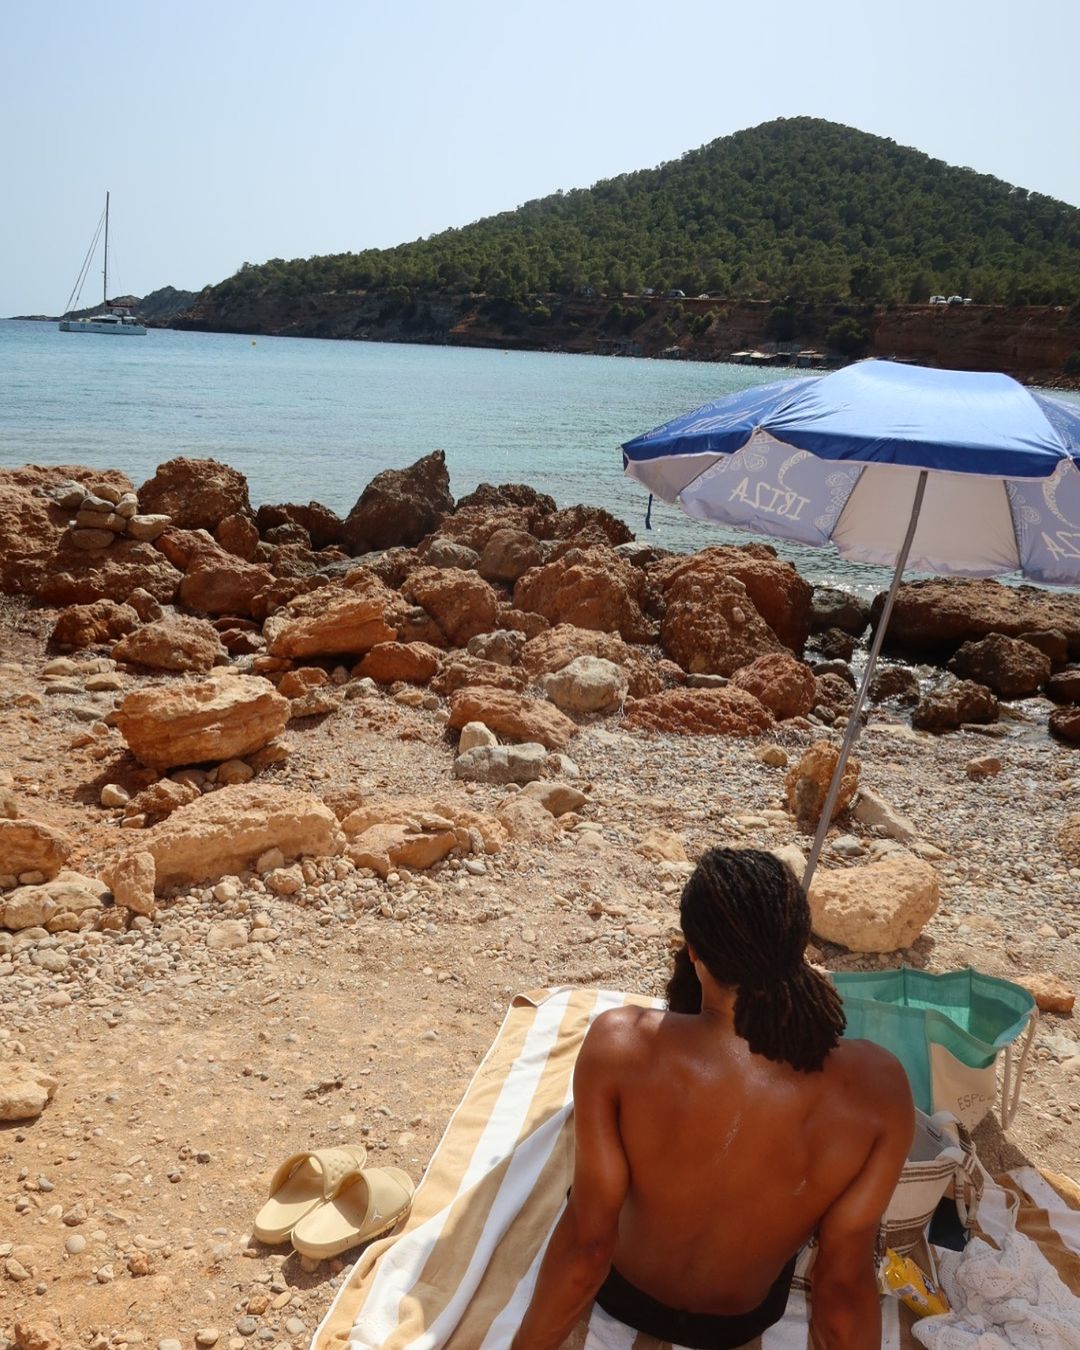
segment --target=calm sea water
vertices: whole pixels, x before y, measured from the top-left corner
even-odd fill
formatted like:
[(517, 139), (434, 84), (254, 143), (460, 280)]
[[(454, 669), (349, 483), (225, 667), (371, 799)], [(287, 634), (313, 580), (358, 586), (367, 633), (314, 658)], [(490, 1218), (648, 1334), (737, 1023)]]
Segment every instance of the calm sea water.
[[(375, 472), (407, 464), (435, 448), (445, 449), (454, 495), (463, 495), (481, 482), (526, 482), (552, 495), (561, 506), (581, 502), (603, 505), (643, 535), (647, 493), (622, 475), (620, 445), (625, 440), (709, 399), (783, 374), (728, 365), (438, 347), (152, 331), (144, 339), (61, 333), (53, 323), (0, 321), (0, 465), (75, 463), (122, 469), (139, 485), (163, 461), (179, 454), (223, 460), (248, 476), (253, 503), (318, 499), (344, 515)], [(841, 561), (830, 551), (787, 548), (786, 555), (809, 577), (872, 593), (888, 579), (884, 572)], [(746, 536), (691, 522), (676, 508), (654, 504), (651, 540), (680, 551)]]

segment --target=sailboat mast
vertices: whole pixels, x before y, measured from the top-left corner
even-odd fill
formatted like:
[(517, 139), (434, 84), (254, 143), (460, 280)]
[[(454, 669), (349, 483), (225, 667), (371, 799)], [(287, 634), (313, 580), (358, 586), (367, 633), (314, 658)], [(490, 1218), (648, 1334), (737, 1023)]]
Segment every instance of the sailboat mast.
[(103, 304), (107, 307), (108, 275), (108, 241), (109, 219), (109, 192), (107, 191), (106, 197), (104, 243), (103, 288)]

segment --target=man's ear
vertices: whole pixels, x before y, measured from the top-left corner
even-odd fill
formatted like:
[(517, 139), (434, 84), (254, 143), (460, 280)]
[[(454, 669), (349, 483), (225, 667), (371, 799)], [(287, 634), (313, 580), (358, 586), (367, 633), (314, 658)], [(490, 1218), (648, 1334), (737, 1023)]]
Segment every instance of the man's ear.
[(688, 941), (686, 947), (689, 959), (692, 965), (695, 965), (698, 959), (695, 950)]

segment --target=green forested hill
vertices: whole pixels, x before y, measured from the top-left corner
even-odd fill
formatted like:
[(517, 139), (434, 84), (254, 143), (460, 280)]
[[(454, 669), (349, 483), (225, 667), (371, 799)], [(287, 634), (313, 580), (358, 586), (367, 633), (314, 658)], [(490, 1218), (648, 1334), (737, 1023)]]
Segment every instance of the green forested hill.
[(743, 298), (918, 302), (937, 292), (1016, 304), (1072, 303), (1080, 298), (1080, 209), (853, 129), (810, 117), (778, 120), (719, 139), (672, 162), (527, 203), (513, 210), (395, 248), (245, 266), (201, 298), (211, 308), (273, 295), (282, 300), (333, 291), (383, 291), (402, 304), (431, 293), (481, 292), (511, 299), (592, 288), (611, 295), (677, 288), (692, 296), (705, 291)]

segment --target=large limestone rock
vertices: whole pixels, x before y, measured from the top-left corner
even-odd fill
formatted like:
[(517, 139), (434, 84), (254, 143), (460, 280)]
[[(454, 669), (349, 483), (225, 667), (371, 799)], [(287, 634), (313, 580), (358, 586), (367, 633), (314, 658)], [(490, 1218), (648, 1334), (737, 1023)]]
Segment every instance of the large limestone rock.
[(609, 548), (573, 548), (556, 560), (525, 573), (515, 585), (513, 598), (516, 609), (542, 614), (551, 624), (572, 624), (579, 628), (619, 634), (629, 642), (647, 642), (655, 635), (641, 608), (645, 592), (645, 578), (640, 571), (622, 560)]
[(609, 546), (614, 547), (633, 541), (634, 534), (625, 523), (603, 508), (596, 506), (579, 504), (554, 511), (536, 511), (535, 532), (538, 538), (545, 540), (571, 540), (580, 535), (585, 535), (604, 540)]
[(138, 914), (153, 917), (157, 909), (155, 897), (156, 867), (154, 855), (147, 851), (137, 851), (120, 855), (105, 871), (105, 879), (111, 888), (116, 904)]
[[(155, 886), (158, 893), (182, 883), (214, 880), (246, 871), (266, 851), (276, 847), (286, 861), (302, 857), (334, 856), (340, 853), (345, 842), (334, 813), (314, 795), (281, 787), (249, 784), (225, 787), (176, 810), (163, 822), (139, 833), (136, 846), (123, 852), (149, 853), (154, 861)], [(117, 857), (108, 870), (115, 876), (123, 858)]]
[(449, 645), (463, 647), (474, 637), (495, 628), (499, 607), (499, 599), (493, 588), (477, 574), (455, 568), (444, 570), (432, 567), (423, 567), (412, 573), (402, 586), (402, 594), (413, 603), (422, 607), (433, 619)]
[(520, 745), (505, 746), (497, 745), (475, 745), (462, 751), (455, 759), (453, 769), (455, 778), (492, 785), (527, 784), (539, 780), (546, 766), (549, 753), (545, 746), (538, 743), (527, 743)]
[(498, 629), (491, 632), (481, 634), (471, 639), (467, 645), (468, 654), (482, 660), (510, 667), (517, 665), (521, 658), (526, 642), (525, 634), (514, 630)]
[(816, 872), (810, 886), (809, 899), (814, 934), (857, 952), (887, 953), (910, 947), (939, 907), (939, 883), (932, 865), (907, 854), (894, 853), (881, 861), (850, 869)]
[(153, 545), (133, 539), (119, 538), (107, 548), (86, 553), (73, 544), (71, 532), (67, 532), (60, 540), (36, 589), (36, 594), (43, 603), (57, 607), (89, 603), (104, 599), (123, 602), (137, 590), (145, 591), (161, 604), (172, 603), (182, 574)]
[(388, 469), (378, 474), (366, 487), (344, 522), (340, 539), (346, 549), (354, 555), (401, 545), (413, 546), (435, 531), (441, 522), (454, 509), (444, 451), (438, 450), (403, 469)]
[(42, 884), (20, 886), (0, 899), (0, 925), (14, 931), (44, 927), (50, 932), (75, 931), (90, 926), (103, 906), (108, 890), (104, 883), (76, 872), (62, 870), (53, 879)]
[(743, 689), (752, 694), (771, 711), (776, 718), (782, 720), (807, 714), (815, 704), (817, 696), (816, 680), (811, 669), (788, 652), (777, 652), (760, 657), (736, 672), (731, 681), (733, 687)]
[(773, 716), (758, 699), (744, 690), (727, 687), (718, 689), (672, 689), (628, 702), (625, 720), (627, 726), (661, 733), (685, 735), (701, 735), (718, 734), (742, 738), (756, 736), (770, 729), (774, 724)]
[(341, 822), (341, 828), (350, 839), (358, 839), (375, 827), (390, 825), (403, 825), (412, 834), (437, 834), (453, 828), (460, 852), (498, 853), (505, 842), (505, 833), (492, 817), (462, 806), (460, 796), (444, 798), (407, 797), (375, 799), (349, 812)]
[(356, 837), (348, 847), (348, 857), (359, 867), (366, 868), (385, 878), (392, 869), (426, 870), (446, 857), (458, 847), (458, 836), (448, 823), (443, 826), (415, 829), (404, 823), (376, 824)]
[(140, 689), (127, 695), (115, 713), (115, 723), (135, 757), (150, 767), (165, 771), (174, 767), (239, 758), (260, 749), (280, 734), (289, 718), (289, 703), (265, 680), (224, 670), (206, 679)]
[(680, 575), (667, 587), (665, 611), (661, 626), (661, 642), (665, 652), (688, 673), (730, 676), (761, 656), (785, 652), (785, 648), (755, 607), (742, 581), (733, 575), (690, 569)]
[(430, 683), (434, 691), (445, 696), (467, 686), (484, 686), (490, 688), (523, 691), (527, 684), (527, 678), (523, 670), (464, 654), (447, 662)]
[(551, 750), (563, 750), (577, 731), (576, 724), (549, 703), (530, 700), (510, 690), (470, 686), (451, 693), (449, 727), (460, 730), (471, 722), (481, 722), (498, 735), (517, 741), (541, 743)]
[(557, 672), (543, 676), (543, 686), (549, 699), (564, 712), (583, 714), (611, 712), (621, 707), (627, 695), (627, 678), (625, 672), (613, 662), (591, 656), (579, 656)]
[(225, 518), (238, 513), (249, 515), (251, 510), (246, 478), (235, 469), (211, 459), (192, 459), (177, 457), (159, 466), (155, 474), (142, 485), (138, 492), (139, 508), (142, 513), (168, 515), (177, 527), (184, 529), (205, 529), (212, 532)]
[(999, 700), (983, 685), (966, 679), (949, 683), (923, 696), (912, 713), (912, 727), (937, 733), (955, 729), (966, 723), (984, 724), (997, 721), (1000, 713)]
[(290, 523), (298, 525), (306, 531), (315, 550), (338, 546), (342, 542), (343, 520), (332, 510), (315, 500), (303, 505), (291, 503), (260, 506), (256, 514), (256, 524), (260, 534), (264, 534), (272, 528)]
[(705, 583), (704, 591), (722, 577), (733, 577), (743, 584), (753, 606), (779, 642), (797, 654), (801, 653), (810, 631), (813, 595), (812, 587), (799, 575), (791, 564), (780, 561), (768, 545), (751, 545), (710, 547), (690, 556), (667, 559), (649, 570), (650, 580), (660, 583), (667, 603), (680, 598), (686, 578), (695, 577)]
[(49, 468), (31, 465), (0, 469), (0, 593), (36, 595), (50, 570), (53, 556), (86, 491), (106, 484), (116, 487), (121, 493), (130, 489), (131, 484), (125, 475), (114, 471), (101, 471), (75, 465), (66, 465)]
[(581, 656), (595, 657), (614, 663), (626, 672), (629, 696), (641, 698), (660, 691), (662, 682), (655, 663), (641, 648), (628, 645), (617, 634), (593, 631), (575, 627), (570, 624), (559, 624), (529, 639), (521, 652), (521, 664), (533, 680), (540, 681), (545, 674), (558, 672)]
[(188, 616), (174, 615), (142, 626), (117, 642), (112, 649), (112, 656), (116, 661), (156, 670), (205, 673), (227, 660), (227, 654), (216, 631), (208, 621)]
[(478, 573), (488, 581), (512, 585), (527, 571), (543, 562), (543, 549), (539, 542), (527, 531), (512, 529), (499, 529), (492, 534), (477, 564)]
[(390, 684), (400, 681), (418, 684), (427, 684), (439, 670), (442, 663), (442, 653), (436, 648), (422, 642), (407, 643), (388, 642), (378, 644), (367, 653), (354, 673), (361, 678), (370, 678), (381, 684)]
[(256, 598), (274, 582), (274, 575), (267, 567), (247, 562), (224, 552), (199, 551), (192, 557), (179, 589), (180, 601), (189, 608), (205, 614), (227, 614), (249, 617), (254, 614)]
[(377, 645), (397, 639), (397, 622), (405, 610), (402, 601), (367, 569), (358, 568), (349, 574), (344, 587), (324, 587), (293, 599), (284, 610), (270, 617), (264, 625), (263, 632), (270, 656), (297, 659), (313, 656), (346, 654), (361, 656)]
[(0, 1065), (0, 1122), (34, 1119), (40, 1115), (59, 1085), (58, 1080), (33, 1064), (19, 1060), (1, 1060)]
[[(796, 764), (789, 769), (785, 779), (785, 791), (788, 805), (800, 829), (807, 833), (813, 833), (819, 824), (831, 781), (839, 758), (839, 748), (828, 741), (818, 741), (811, 745)], [(859, 785), (860, 762), (849, 756), (842, 775), (839, 794), (831, 814), (831, 820), (835, 821), (851, 804)]]
[(981, 639), (965, 642), (957, 651), (949, 663), (949, 668), (953, 673), (987, 686), (998, 697), (1007, 699), (1028, 697), (1037, 693), (1049, 679), (1051, 672), (1051, 658), (1034, 646), (1017, 638), (995, 633)]
[[(1030, 586), (1010, 587), (989, 579), (940, 578), (901, 584), (885, 638), (887, 648), (916, 655), (938, 658), (951, 655), (963, 642), (996, 633), (1018, 637), (1027, 632), (1057, 630), (1065, 635), (1071, 656), (1080, 658), (1080, 595), (1040, 589)], [(873, 620), (875, 624), (884, 604), (884, 593), (873, 601)]]
[(246, 562), (251, 562), (255, 557), (259, 542), (259, 532), (254, 521), (249, 517), (240, 513), (225, 517), (214, 530), (214, 540), (225, 551)]
[(429, 537), (418, 551), (427, 566), (438, 568), (455, 568), (463, 570), (473, 570), (480, 559), (476, 551), (453, 539), (437, 535)]
[(129, 604), (119, 604), (111, 600), (99, 600), (89, 604), (72, 605), (59, 612), (49, 640), (50, 646), (62, 650), (84, 649), (90, 646), (112, 642), (137, 628), (140, 622), (137, 612)]
[(39, 872), (47, 878), (55, 877), (70, 855), (74, 846), (72, 839), (64, 831), (32, 819), (0, 818), (0, 875), (17, 876), (26, 872)]

